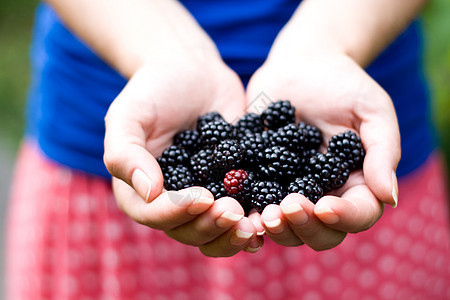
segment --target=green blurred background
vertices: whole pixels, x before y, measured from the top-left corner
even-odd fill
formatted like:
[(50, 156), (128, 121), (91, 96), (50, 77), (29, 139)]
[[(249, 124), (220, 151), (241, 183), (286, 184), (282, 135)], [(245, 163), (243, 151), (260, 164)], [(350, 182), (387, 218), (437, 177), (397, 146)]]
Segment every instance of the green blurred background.
[[(29, 47), (34, 9), (39, 1), (33, 0), (0, 0), (0, 7), (0, 221), (0, 299), (3, 292), (3, 258), (3, 249), (2, 245), (6, 202), (8, 189), (14, 157), (20, 141), (24, 125), (24, 109), (29, 79)], [(439, 136), (448, 162), (450, 162), (450, 14), (450, 0), (434, 0), (429, 3), (423, 15), (425, 33), (425, 67), (431, 86), (431, 93), (433, 101), (433, 113), (436, 125), (439, 130)]]
[[(38, 1), (32, 0), (1, 0), (0, 5), (0, 142), (1, 147), (13, 154), (17, 148), (23, 128), (24, 120), (24, 106), (29, 78), (29, 65), (28, 56), (33, 16), (33, 11)], [(440, 137), (446, 153), (450, 159), (450, 108), (450, 0), (434, 0), (429, 3), (424, 14), (426, 56), (425, 57), (427, 74), (430, 80), (433, 103), (433, 111), (437, 126), (440, 130)]]

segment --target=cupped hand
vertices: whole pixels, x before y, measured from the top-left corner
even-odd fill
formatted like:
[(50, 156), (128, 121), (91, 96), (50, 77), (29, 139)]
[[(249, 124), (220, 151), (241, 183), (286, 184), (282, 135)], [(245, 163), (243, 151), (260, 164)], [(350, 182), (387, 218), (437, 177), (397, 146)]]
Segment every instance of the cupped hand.
[(317, 250), (329, 249), (338, 245), (349, 232), (354, 233), (368, 229), (381, 217), (385, 203), (397, 205), (397, 184), (395, 171), (400, 158), (400, 138), (395, 111), (390, 97), (367, 73), (348, 56), (338, 53), (320, 53), (304, 54), (294, 53), (280, 47), (274, 47), (264, 65), (254, 74), (248, 85), (247, 99), (255, 107), (261, 107), (254, 102), (263, 91), (272, 100), (287, 99), (295, 106), (297, 121), (304, 121), (320, 128), (324, 137), (324, 148), (331, 136), (351, 129), (360, 135), (366, 154), (362, 170), (352, 172), (346, 184), (332, 195), (323, 196), (315, 206), (303, 196), (298, 194), (290, 194), (279, 205), (269, 205), (261, 214), (262, 223), (266, 230), (267, 235), (279, 244), (287, 246), (296, 246), (304, 243)]
[(164, 149), (172, 143), (173, 136), (178, 132), (194, 127), (198, 116), (210, 111), (219, 111), (228, 121), (243, 113), (245, 103), (243, 87), (237, 75), (228, 68), (220, 59), (215, 57), (179, 57), (147, 63), (132, 76), (124, 89), (112, 103), (105, 119), (106, 128), (104, 161), (109, 171), (113, 176), (113, 188), (119, 207), (134, 220), (153, 228), (163, 230), (172, 238), (180, 242), (199, 247), (202, 252), (209, 256), (231, 256), (243, 249), (255, 249), (261, 246), (262, 239), (256, 237), (256, 229), (250, 220), (244, 216), (244, 211), (237, 201), (228, 197), (215, 201), (209, 191), (200, 187), (194, 187), (178, 191), (163, 191), (163, 175), (155, 157), (159, 156)]

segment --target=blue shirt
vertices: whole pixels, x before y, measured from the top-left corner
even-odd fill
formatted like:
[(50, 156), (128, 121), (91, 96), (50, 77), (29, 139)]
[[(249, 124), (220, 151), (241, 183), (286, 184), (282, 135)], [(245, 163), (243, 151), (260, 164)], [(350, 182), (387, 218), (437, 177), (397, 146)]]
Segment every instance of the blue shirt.
[[(40, 4), (37, 10), (31, 51), (32, 69), (32, 77), (27, 114), (27, 134), (35, 138), (46, 155), (60, 163), (79, 170), (106, 177), (110, 177), (103, 163), (104, 116), (110, 104), (126, 83), (126, 80), (99, 58), (81, 41), (66, 28), (51, 7), (45, 4)], [(289, 19), (298, 5), (300, 1), (280, 0), (232, 0), (224, 1), (202, 0), (187, 0), (182, 2), (215, 42), (225, 62), (238, 73), (245, 84), (254, 72), (264, 61), (277, 34)], [(397, 112), (402, 140), (402, 158), (398, 168), (398, 176), (403, 175), (417, 168), (427, 157), (433, 148), (433, 133), (430, 118), (429, 98), (422, 68), (422, 44), (420, 26), (416, 21), (410, 26), (367, 68), (367, 72), (387, 91), (392, 98)]]

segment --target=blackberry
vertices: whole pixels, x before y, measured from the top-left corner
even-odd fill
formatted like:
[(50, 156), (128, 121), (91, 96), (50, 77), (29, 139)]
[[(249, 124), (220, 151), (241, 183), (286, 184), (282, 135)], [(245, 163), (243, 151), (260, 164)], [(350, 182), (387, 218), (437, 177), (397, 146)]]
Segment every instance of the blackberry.
[(300, 177), (295, 179), (295, 181), (291, 182), (288, 187), (288, 192), (291, 193), (298, 193), (303, 195), (315, 204), (323, 195), (323, 191), (321, 187), (316, 183), (314, 179), (309, 178), (305, 176), (306, 177)]
[(330, 138), (329, 142), (328, 151), (337, 155), (342, 160), (347, 162), (351, 170), (361, 168), (364, 159), (365, 153), (360, 137), (353, 131), (348, 130), (343, 133), (341, 133)]
[(178, 146), (181, 148), (185, 149), (186, 151), (191, 153), (199, 150), (201, 146), (201, 140), (199, 131), (195, 130), (186, 130), (175, 135), (174, 139), (173, 140), (174, 145)]
[(200, 131), (203, 144), (206, 147), (213, 147), (217, 145), (220, 141), (233, 138), (232, 126), (225, 121), (215, 121), (208, 123), (202, 127)]
[(251, 190), (252, 184), (254, 180), (254, 175), (252, 172), (248, 172), (242, 169), (232, 170), (226, 173), (223, 182), (226, 191), (229, 196), (235, 198), (241, 205), (244, 209), (245, 213), (248, 214), (251, 208), (250, 202), (252, 197)]
[(320, 130), (316, 127), (312, 125), (307, 124), (303, 122), (298, 123), (298, 128), (302, 131), (305, 138), (304, 143), (305, 141), (305, 149), (318, 150), (323, 140), (322, 134)]
[(213, 181), (215, 176), (214, 171), (214, 158), (212, 149), (205, 149), (200, 151), (191, 157), (190, 164), (193, 176), (194, 176), (195, 182), (199, 184), (206, 183)]
[(264, 139), (262, 135), (258, 133), (248, 133), (240, 141), (242, 147), (244, 151), (244, 156), (243, 160), (244, 160), (246, 165), (249, 166), (257, 162), (257, 157), (262, 155), (262, 154), (269, 144), (268, 140)]
[(246, 134), (251, 133), (260, 133), (265, 130), (260, 115), (253, 113), (247, 113), (234, 125), (236, 137), (239, 139), (243, 138)]
[(286, 147), (278, 146), (271, 146), (273, 147), (266, 148), (262, 154), (258, 158), (260, 165), (260, 170), (267, 178), (271, 178), (282, 181), (289, 178), (296, 177), (298, 170), (301, 166), (301, 160), (298, 155), (294, 153), (289, 151)]
[(322, 188), (325, 193), (330, 192), (332, 190), (339, 188), (344, 185), (347, 180), (349, 176), (350, 171), (347, 163), (341, 161), (341, 159), (332, 153), (329, 152), (325, 154), (319, 153), (311, 157), (310, 158), (308, 163), (305, 167), (306, 175), (309, 178), (314, 179)]
[(303, 154), (304, 149), (307, 147), (306, 142), (306, 138), (303, 131), (295, 124), (288, 124), (280, 128), (269, 137), (271, 144), (273, 145), (286, 147), (290, 151), (299, 154)]
[(234, 168), (240, 164), (243, 158), (244, 150), (241, 146), (241, 144), (233, 140), (225, 140), (220, 142), (214, 150), (214, 156), (216, 167), (226, 169), (228, 170)]
[(163, 173), (164, 179), (164, 185), (165, 189), (170, 190), (178, 190), (190, 187), (194, 185), (194, 179), (191, 172), (188, 168), (184, 166), (179, 165), (177, 166), (168, 166)]
[(270, 130), (266, 130), (261, 133), (261, 137), (268, 142), (270, 141), (271, 137), (275, 132), (274, 130), (268, 129)]
[(226, 191), (222, 180), (217, 180), (219, 181), (213, 181), (209, 183), (206, 184), (205, 187), (207, 189), (213, 194), (215, 200), (216, 200), (223, 197), (228, 196)]
[(178, 146), (172, 145), (164, 150), (161, 156), (157, 158), (157, 160), (160, 166), (163, 170), (167, 168), (169, 166), (186, 165), (189, 161), (189, 156), (187, 152), (183, 149)]
[(262, 112), (261, 116), (264, 126), (270, 129), (277, 129), (281, 127), (291, 123), (295, 123), (295, 109), (288, 100), (278, 100), (280, 101), (270, 103), (268, 107)]
[[(304, 149), (302, 160), (301, 162), (303, 166), (307, 165), (311, 157), (315, 156), (319, 153), (321, 153), (317, 150), (313, 149), (306, 149), (305, 151)], [(304, 172), (299, 172), (302, 173)]]
[(273, 181), (255, 181), (251, 186), (251, 206), (256, 209), (260, 214), (268, 204), (279, 204), (287, 194), (283, 187), (277, 182)]
[(224, 121), (224, 119), (218, 112), (214, 111), (212, 112), (210, 112), (199, 117), (197, 121), (197, 131), (200, 131), (202, 127), (208, 123), (216, 121)]
[(232, 196), (240, 192), (244, 189), (244, 184), (243, 184), (248, 178), (248, 174), (245, 170), (241, 169), (237, 169), (239, 170), (232, 170), (226, 173), (223, 181), (225, 189), (228, 194), (228, 195)]

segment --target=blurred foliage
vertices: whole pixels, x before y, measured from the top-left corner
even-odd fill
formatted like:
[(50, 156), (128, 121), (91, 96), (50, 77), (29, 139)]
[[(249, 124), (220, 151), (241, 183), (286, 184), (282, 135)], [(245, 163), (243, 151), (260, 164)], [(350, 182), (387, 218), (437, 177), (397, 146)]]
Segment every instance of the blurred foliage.
[(446, 0), (435, 0), (429, 2), (424, 14), (425, 46), (425, 70), (431, 86), (431, 94), (433, 101), (433, 112), (435, 123), (439, 131), (440, 140), (446, 156), (448, 170), (450, 170), (450, 1)]
[[(29, 79), (29, 64), (28, 57), (34, 9), (39, 1), (33, 0), (1, 0), (0, 5), (0, 137), (2, 137), (2, 143), (7, 143), (12, 149), (16, 149), (23, 130), (25, 101)], [(425, 47), (425, 61), (426, 71), (431, 83), (431, 91), (433, 99), (433, 111), (437, 126), (440, 130), (440, 137), (448, 158), (450, 158), (450, 57), (450, 0), (435, 0), (430, 2), (424, 13)]]
[(2, 0), (0, 3), (0, 137), (2, 137), (1, 146), (15, 150), (22, 134), (24, 121), (24, 109), (25, 101), (29, 79), (29, 46), (31, 38), (31, 31), (33, 19), (33, 13), (38, 1), (24, 0)]

